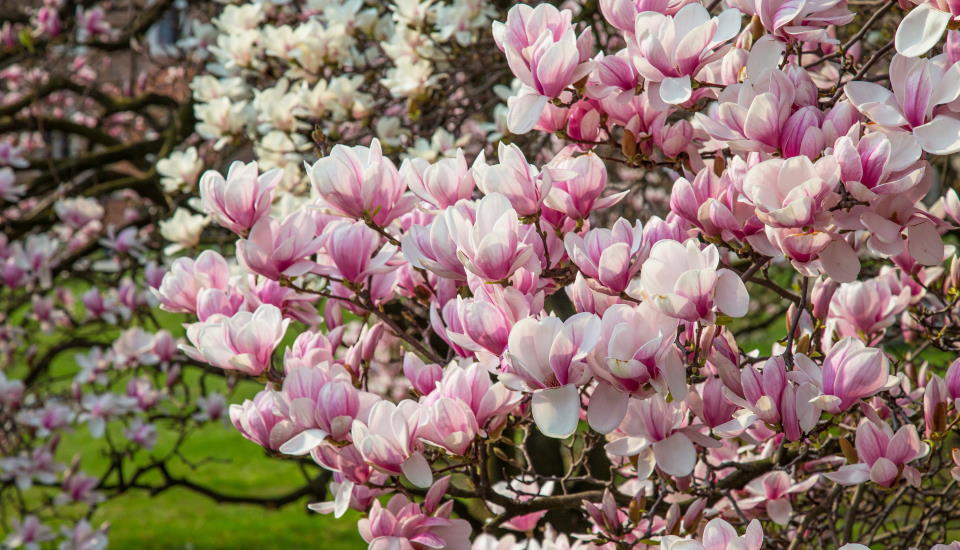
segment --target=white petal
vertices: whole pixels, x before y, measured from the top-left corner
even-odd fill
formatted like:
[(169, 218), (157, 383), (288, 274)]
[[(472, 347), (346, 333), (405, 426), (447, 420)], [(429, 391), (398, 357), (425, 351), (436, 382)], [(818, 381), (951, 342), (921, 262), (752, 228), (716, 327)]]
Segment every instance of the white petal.
[(619, 426), (626, 414), (629, 396), (606, 383), (600, 382), (590, 397), (588, 409), (588, 422), (595, 431), (605, 434)]
[(328, 435), (325, 431), (318, 429), (308, 429), (298, 434), (280, 446), (279, 451), (282, 453), (292, 455), (305, 455), (318, 446), (325, 440)]
[(433, 483), (432, 471), (424, 456), (420, 453), (415, 453), (402, 463), (401, 469), (405, 477), (414, 485), (421, 488), (429, 488)]
[(909, 12), (902, 20), (895, 34), (895, 44), (897, 52), (907, 57), (917, 57), (929, 51), (941, 38), (951, 18), (950, 14), (935, 8), (928, 4), (922, 4)]
[(669, 475), (681, 477), (692, 473), (697, 460), (695, 447), (683, 433), (675, 433), (666, 439), (656, 442), (652, 446), (658, 467)]
[(942, 155), (952, 154), (960, 151), (960, 121), (950, 116), (941, 115), (936, 117), (930, 122), (921, 126), (914, 128), (913, 133), (923, 150), (931, 154)]
[(508, 106), (507, 125), (510, 132), (518, 135), (527, 133), (536, 125), (547, 103), (548, 98), (535, 93), (525, 93), (521, 92), (521, 95), (515, 96), (508, 98)]
[(660, 84), (660, 97), (665, 102), (672, 105), (681, 104), (689, 100), (692, 94), (692, 84), (689, 76), (684, 76), (680, 77), (669, 77), (664, 79)]
[(537, 426), (544, 435), (556, 438), (567, 438), (576, 431), (580, 415), (580, 400), (576, 385), (566, 385), (561, 387), (538, 390), (533, 393), (531, 407), (534, 420)]

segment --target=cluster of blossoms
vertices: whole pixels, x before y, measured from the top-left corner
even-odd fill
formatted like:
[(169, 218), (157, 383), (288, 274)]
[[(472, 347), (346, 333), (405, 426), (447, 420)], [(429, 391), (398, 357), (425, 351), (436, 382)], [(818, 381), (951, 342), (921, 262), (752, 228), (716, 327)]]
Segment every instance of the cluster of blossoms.
[[(166, 270), (147, 265), (149, 229), (134, 214), (111, 217), (99, 202), (69, 197), (55, 202), (55, 229), (4, 240), (0, 251), (14, 312), (30, 303), (29, 322), (7, 322), (3, 330), (80, 326), (71, 291), (48, 292), (61, 267), (88, 269), (62, 242), (103, 242), (108, 253), (89, 269), (114, 269), (116, 291), (84, 290), (85, 318), (126, 328), (110, 347), (84, 354), (74, 391), (58, 400), (31, 398), (28, 374), (0, 378), (0, 420), (22, 434), (0, 466), (0, 479), (16, 487), (57, 485), (59, 501), (95, 504), (109, 482), (56, 462), (57, 431), (85, 422), (94, 438), (117, 426), (134, 449), (153, 445), (156, 429), (139, 414), (188, 389), (178, 364), (258, 383), (259, 394), (228, 407), (234, 429), (278, 459), (315, 463), (329, 484), (311, 510), (340, 517), (352, 509), (362, 513), (357, 531), (371, 549), (614, 549), (660, 544), (661, 549), (954, 548), (960, 487), (960, 265), (953, 242), (960, 215), (951, 155), (960, 151), (960, 37), (950, 3), (885, 0), (858, 14), (845, 1), (611, 0), (512, 5), (471, 1), (328, 2), (230, 4), (187, 41), (211, 71), (192, 80), (197, 146), (162, 149), (153, 182), (173, 194), (196, 187), (198, 195), (159, 226), (171, 257)], [(164, 311), (189, 316), (183, 340), (136, 326), (154, 301)], [(17, 547), (46, 541), (54, 535), (38, 517), (21, 517), (6, 544)], [(209, 395), (193, 409), (169, 414), (179, 426), (220, 418), (225, 398)], [(257, 159), (202, 173), (203, 156), (250, 144)], [(55, 37), (63, 18), (55, 1), (36, 13), (36, 24)], [(26, 193), (9, 170), (0, 172), (0, 197), (13, 203)], [(113, 33), (91, 9), (74, 18), (93, 37)], [(80, 521), (66, 537), (97, 539), (104, 534)], [(7, 144), (0, 162), (28, 168), (17, 149)], [(112, 393), (114, 371), (132, 375), (124, 393)], [(492, 85), (511, 90), (500, 106)], [(144, 281), (122, 278), (136, 264)], [(501, 125), (481, 122), (494, 109)]]
[[(194, 148), (191, 168), (179, 167), (178, 182), (170, 182), (169, 163), (155, 162), (193, 132), (188, 88), (173, 85), (191, 65), (153, 64), (141, 72), (127, 72), (130, 54), (148, 58), (158, 46), (153, 37), (173, 2), (144, 3), (142, 12), (114, 2), (43, 1), (3, 5), (0, 29), (0, 548), (99, 550), (108, 544), (108, 525), (95, 515), (101, 503), (132, 490), (156, 490), (178, 482), (184, 460), (205, 460), (184, 449), (188, 436), (203, 426), (229, 426), (227, 404), (236, 382), (203, 368), (178, 351), (177, 320), (158, 319), (155, 289), (163, 279), (162, 237), (178, 227), (157, 223), (177, 195), (163, 195), (196, 182), (203, 167)], [(148, 474), (164, 483), (150, 487), (141, 480)]]
[[(265, 159), (202, 176), (199, 209), (237, 237), (235, 247), (178, 260), (158, 290), (162, 309), (195, 314), (183, 351), (194, 360), (259, 379), (266, 385), (256, 398), (230, 407), (230, 419), (243, 436), (280, 456), (307, 456), (332, 474), (329, 500), (310, 507), (339, 517), (351, 508), (366, 514), (358, 529), (371, 548), (520, 548), (517, 536), (537, 538), (548, 548), (626, 548), (656, 540), (663, 548), (819, 548), (824, 537), (849, 550), (877, 541), (945, 542), (957, 521), (929, 504), (934, 495), (955, 495), (960, 362), (951, 363), (960, 335), (954, 327), (960, 274), (949, 233), (960, 220), (960, 205), (940, 158), (960, 151), (960, 70), (950, 36), (942, 53), (930, 54), (950, 18), (934, 3), (910, 10), (887, 46), (871, 44), (871, 26), (894, 34), (893, 1), (860, 18), (841, 2), (659, 2), (608, 0), (591, 12), (580, 6), (517, 5), (491, 27), (493, 40), (519, 84), (505, 103), (509, 137), (471, 158), (458, 148), (435, 158), (390, 159), (398, 149), (384, 135), (361, 144), (302, 141), (319, 156), (304, 171)], [(903, 529), (891, 515), (907, 493), (920, 508), (924, 531)], [(432, 21), (434, 5), (406, 1), (393, 19)], [(292, 202), (280, 178), (308, 179), (311, 192)], [(783, 318), (787, 331), (759, 343), (749, 335)], [(245, 288), (272, 288), (272, 300), (251, 301)], [(402, 98), (394, 79), (378, 83)]]

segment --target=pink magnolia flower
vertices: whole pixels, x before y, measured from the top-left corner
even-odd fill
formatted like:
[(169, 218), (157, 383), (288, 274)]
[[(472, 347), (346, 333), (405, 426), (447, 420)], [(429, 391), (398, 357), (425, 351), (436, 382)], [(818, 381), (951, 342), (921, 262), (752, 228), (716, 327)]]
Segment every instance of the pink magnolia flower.
[(503, 51), (512, 72), (523, 84), (526, 89), (508, 103), (508, 126), (511, 132), (521, 134), (528, 132), (538, 120), (549, 99), (558, 97), (567, 87), (587, 75), (591, 69), (589, 58), (592, 48), (590, 30), (585, 30), (578, 39), (572, 25), (572, 12), (568, 10), (559, 10), (551, 4), (540, 4), (534, 8), (528, 5), (520, 4), (511, 7), (505, 23), (493, 22), (493, 37), (498, 47)]
[(661, 540), (661, 550), (759, 550), (763, 547), (764, 537), (760, 522), (754, 518), (747, 527), (744, 535), (738, 536), (734, 527), (722, 519), (716, 518), (708, 522), (699, 541), (694, 539), (684, 538), (673, 535), (664, 536)]
[(492, 193), (479, 200), (476, 207), (476, 220), (472, 220), (457, 209), (448, 208), (444, 213), (451, 238), (457, 247), (457, 256), (468, 270), (487, 282), (496, 282), (506, 279), (521, 267), (525, 267), (533, 271), (539, 271), (540, 266), (534, 248), (522, 240), (520, 224), (516, 210), (512, 207), (508, 198), (499, 193)]
[(843, 485), (853, 485), (863, 483), (869, 480), (888, 488), (902, 478), (914, 486), (920, 486), (920, 472), (908, 464), (926, 455), (929, 451), (929, 446), (921, 441), (915, 427), (909, 424), (902, 427), (895, 433), (886, 422), (864, 418), (856, 430), (855, 444), (860, 463), (844, 465), (836, 471), (824, 474), (829, 479)]
[[(906, 57), (915, 57), (925, 54), (939, 42), (951, 21), (960, 15), (960, 6), (949, 0), (911, 0), (917, 7), (911, 10), (907, 14), (900, 22), (895, 35), (895, 46), (898, 53)], [(908, 4), (904, 1), (904, 10)]]
[(294, 341), (292, 345), (285, 350), (283, 363), (285, 371), (290, 371), (297, 368), (314, 366), (324, 362), (332, 362), (335, 350), (339, 347), (344, 330), (344, 327), (337, 327), (325, 333), (320, 331), (305, 331), (300, 333)]
[(428, 496), (423, 506), (411, 501), (404, 495), (398, 494), (392, 497), (384, 508), (379, 501), (374, 500), (368, 518), (359, 519), (358, 529), (362, 538), (369, 543), (368, 550), (414, 550), (420, 548), (441, 548), (453, 550), (470, 550), (471, 545), (469, 539), (472, 530), (468, 522), (462, 519), (450, 519), (452, 508), (452, 500), (437, 508), (440, 496)]
[(91, 9), (85, 10), (78, 5), (76, 18), (78, 41), (85, 42), (91, 38), (103, 35), (110, 34), (110, 24), (107, 20), (103, 8), (98, 6)]
[[(462, 150), (458, 148), (456, 156), (452, 158), (448, 157), (443, 158), (434, 163), (430, 163), (423, 158), (415, 158), (404, 160), (398, 173), (412, 193), (433, 207), (439, 209), (443, 209), (452, 206), (461, 200), (471, 199), (476, 185), (472, 171), (469, 169)], [(482, 157), (478, 157), (478, 161), (482, 162)]]
[(29, 515), (22, 519), (24, 520), (12, 519), (11, 530), (4, 540), (4, 544), (14, 549), (23, 547), (26, 550), (39, 550), (40, 544), (49, 541), (54, 540), (55, 536), (50, 527), (44, 524), (34, 515)]
[(204, 173), (199, 182), (202, 209), (220, 225), (239, 235), (245, 235), (263, 216), (268, 216), (275, 188), (282, 176), (281, 169), (273, 169), (259, 175), (257, 162), (244, 163), (236, 161), (229, 166), (226, 180), (219, 172), (211, 170)]
[(412, 225), (400, 239), (403, 255), (412, 266), (430, 271), (443, 278), (458, 281), (466, 281), (466, 271), (457, 254), (457, 248), (451, 237), (451, 227), (447, 221), (456, 216), (465, 225), (468, 220), (471, 225), (476, 222), (474, 204), (467, 201), (460, 201), (454, 205), (449, 206), (443, 214), (436, 216), (428, 226)]
[(26, 191), (26, 185), (16, 185), (16, 177), (14, 171), (8, 167), (0, 168), (0, 199), (12, 203), (17, 202)]
[(418, 435), (422, 440), (442, 448), (453, 455), (466, 456), (469, 448), (480, 430), (476, 416), (469, 406), (462, 400), (441, 396), (428, 402), (422, 400), (420, 410), (420, 423), (417, 429)]
[(362, 284), (372, 275), (386, 273), (397, 268), (391, 262), (396, 252), (396, 247), (391, 244), (383, 244), (381, 236), (362, 221), (350, 222), (333, 222), (325, 228), (323, 234), (324, 252), (319, 260), (318, 271), (324, 274), (335, 275), (343, 280), (356, 284)]
[(600, 0), (600, 10), (607, 22), (619, 30), (630, 33), (634, 32), (637, 15), (644, 12), (657, 12), (669, 15), (673, 15), (691, 0)]
[(237, 257), (241, 264), (250, 271), (274, 280), (284, 277), (297, 277), (309, 272), (317, 265), (306, 258), (318, 252), (323, 243), (322, 238), (318, 235), (315, 221), (309, 213), (299, 210), (279, 221), (271, 217), (264, 217), (254, 225), (246, 239), (241, 239), (237, 244)]
[(446, 337), (447, 341), (461, 350), (460, 355), (469, 356), (470, 352), (481, 352), (499, 356), (507, 346), (511, 329), (516, 322), (527, 317), (542, 306), (542, 295), (538, 298), (527, 297), (514, 287), (503, 288), (498, 285), (482, 285), (473, 298), (466, 299), (459, 297), (446, 303), (441, 313), (434, 309), (431, 319), (432, 324), (438, 332)]
[(334, 146), (329, 155), (320, 159), (310, 166), (308, 172), (313, 187), (324, 203), (343, 215), (357, 219), (369, 219), (380, 226), (387, 226), (394, 220), (412, 209), (418, 199), (413, 195), (406, 193), (406, 187), (394, 164), (383, 155), (379, 140), (373, 139), (369, 147), (363, 146), (348, 147), (340, 144)]
[(576, 312), (590, 312), (602, 316), (609, 307), (623, 302), (618, 296), (614, 296), (594, 290), (588, 282), (584, 278), (582, 273), (578, 272), (573, 282), (564, 289), (574, 306)]
[(725, 393), (727, 399), (743, 408), (734, 413), (732, 420), (717, 427), (715, 431), (725, 436), (736, 436), (746, 429), (753, 427), (757, 420), (769, 425), (779, 425), (788, 440), (797, 441), (815, 426), (820, 416), (820, 411), (811, 404), (811, 400), (818, 396), (817, 385), (807, 380), (802, 380), (797, 385), (789, 379), (782, 355), (767, 359), (760, 374), (752, 364), (741, 369), (739, 388), (743, 395), (738, 394), (735, 388)]
[(382, 472), (392, 475), (404, 475), (410, 482), (419, 487), (430, 487), (433, 481), (432, 473), (430, 467), (420, 450), (417, 432), (421, 412), (419, 403), (406, 399), (397, 404), (382, 400), (372, 406), (367, 422), (357, 420), (352, 423), (351, 438), (365, 461)]
[[(522, 395), (509, 389), (501, 382), (494, 383), (491, 379), (488, 369), (480, 363), (472, 362), (464, 364), (451, 363), (443, 369), (442, 375), (429, 392), (425, 392), (420, 404), (427, 406), (442, 398), (459, 400), (465, 404), (475, 418), (478, 426), (478, 433), (482, 435), (502, 423), (506, 414), (510, 412), (521, 399)], [(412, 355), (407, 353), (405, 359)]]
[(72, 527), (64, 526), (61, 527), (61, 535), (65, 537), (58, 547), (58, 550), (102, 550), (107, 547), (108, 542), (107, 531), (109, 524), (105, 522), (99, 528), (94, 529), (86, 519), (82, 519)]
[(811, 359), (801, 354), (796, 355), (796, 363), (799, 370), (798, 381), (810, 382), (819, 388), (823, 393), (812, 402), (821, 409), (831, 413), (837, 413), (848, 409), (861, 399), (871, 396), (884, 389), (890, 388), (898, 382), (898, 377), (889, 375), (889, 362), (882, 350), (866, 346), (863, 342), (854, 338), (843, 338), (827, 351), (822, 370)]
[(837, 331), (841, 337), (860, 337), (872, 341), (880, 336), (886, 328), (894, 324), (901, 313), (910, 305), (912, 298), (910, 288), (899, 284), (899, 277), (895, 271), (889, 269), (878, 277), (864, 281), (841, 284), (833, 295), (827, 320)]
[(755, 204), (757, 217), (766, 225), (781, 228), (796, 228), (823, 224), (818, 218), (839, 198), (833, 192), (839, 182), (840, 168), (832, 156), (823, 157), (815, 163), (805, 156), (799, 156), (786, 159), (769, 159), (750, 168), (743, 181), (743, 193)]
[(721, 57), (724, 52), (721, 46), (736, 35), (740, 29), (741, 13), (735, 9), (724, 10), (719, 16), (711, 18), (706, 8), (696, 2), (686, 5), (672, 16), (650, 11), (638, 14), (635, 23), (635, 38), (628, 40), (628, 47), (637, 70), (651, 86), (652, 93), (657, 94), (666, 104), (681, 104), (689, 100), (693, 94), (691, 78), (695, 78), (704, 66)]
[(193, 358), (227, 370), (236, 370), (249, 375), (258, 376), (270, 368), (273, 352), (282, 339), (290, 323), (290, 319), (284, 319), (280, 310), (271, 304), (262, 304), (254, 312), (240, 311), (231, 317), (221, 316), (214, 316), (204, 322), (195, 323), (187, 327), (187, 338), (194, 347), (182, 345), (181, 349)]
[(725, 143), (733, 151), (748, 152), (755, 151), (770, 153), (778, 150), (781, 145), (785, 125), (792, 115), (795, 103), (798, 103), (798, 89), (785, 71), (776, 70), (774, 62), (774, 69), (755, 75), (741, 83), (728, 86), (722, 90), (716, 103), (710, 105), (708, 113), (695, 113), (694, 119), (710, 136)]
[(846, 0), (810, 0), (798, 3), (781, 0), (770, 1), (764, 0), (735, 0), (728, 3), (749, 15), (757, 15), (764, 28), (774, 36), (782, 40), (815, 43), (837, 43), (836, 38), (830, 35), (828, 27), (846, 25), (853, 20), (855, 14), (848, 9)]
[(508, 145), (501, 141), (498, 145), (498, 156), (499, 164), (487, 165), (481, 155), (472, 168), (479, 189), (486, 195), (497, 193), (507, 198), (518, 215), (522, 217), (535, 215), (540, 212), (541, 206), (551, 191), (553, 183), (552, 172), (548, 167), (541, 171), (527, 162), (522, 151), (514, 144)]
[(371, 408), (379, 399), (376, 395), (356, 389), (353, 384), (350, 376), (341, 366), (319, 365), (293, 369), (285, 377), (280, 395), (279, 410), (292, 421), (300, 433), (284, 443), (279, 449), (282, 453), (294, 455), (305, 455), (328, 438), (334, 441), (348, 441), (354, 419), (366, 421)]
[(719, 237), (726, 241), (735, 240), (745, 242), (750, 237), (762, 231), (763, 225), (755, 214), (755, 208), (741, 192), (743, 175), (747, 169), (747, 165), (736, 156), (721, 177), (716, 174), (713, 167), (708, 166), (698, 172), (692, 181), (682, 177), (675, 180), (670, 196), (670, 207), (672, 213), (697, 227), (707, 236)]
[(245, 400), (242, 405), (234, 404), (230, 405), (229, 410), (230, 421), (243, 437), (267, 449), (277, 450), (294, 435), (296, 429), (292, 421), (279, 413), (279, 405), (281, 399), (278, 393), (270, 389), (259, 392), (252, 400)]
[(618, 426), (626, 414), (629, 395), (644, 396), (655, 390), (664, 393), (671, 392), (675, 395), (686, 394), (685, 371), (679, 352), (673, 344), (679, 321), (664, 314), (647, 302), (636, 306), (615, 305), (606, 310), (601, 321), (601, 334), (597, 345), (589, 357), (590, 369), (599, 382), (591, 396), (588, 409), (588, 420), (592, 428), (602, 433), (610, 432)]
[(948, 104), (960, 97), (960, 64), (949, 64), (944, 55), (930, 59), (906, 57), (898, 54), (894, 56), (890, 64), (890, 89), (875, 83), (860, 81), (849, 82), (844, 87), (845, 95), (857, 109), (876, 124), (892, 131), (901, 131), (911, 134), (922, 149), (931, 154), (944, 155), (960, 151), (960, 119), (943, 105)]
[[(616, 456), (651, 455), (657, 467), (670, 476), (684, 477), (692, 473), (697, 461), (697, 456), (694, 442), (709, 447), (714, 447), (720, 445), (715, 440), (703, 435), (694, 427), (689, 425), (688, 412), (683, 401), (667, 403), (662, 395), (656, 394), (644, 399), (630, 399), (625, 419), (617, 430), (625, 436), (615, 439), (606, 445), (607, 451)], [(641, 462), (649, 460), (641, 457)], [(641, 479), (646, 475), (640, 475)]]
[(791, 494), (802, 493), (813, 487), (820, 480), (816, 474), (799, 483), (794, 483), (789, 474), (783, 471), (778, 471), (767, 473), (749, 482), (744, 488), (753, 496), (738, 500), (741, 509), (748, 509), (762, 505), (770, 518), (779, 525), (784, 526), (788, 524), (793, 512), (791, 501)]
[(639, 222), (633, 225), (623, 218), (619, 218), (613, 225), (613, 229), (601, 228), (592, 229), (582, 236), (574, 232), (567, 233), (564, 238), (565, 249), (571, 260), (585, 276), (594, 279), (614, 293), (619, 294), (627, 289), (632, 279), (639, 270), (648, 250), (643, 239), (643, 229)]
[(579, 313), (564, 321), (551, 316), (538, 320), (531, 318), (521, 320), (514, 325), (510, 333), (507, 352), (512, 368), (500, 376), (506, 386), (514, 389), (533, 392), (531, 409), (535, 421), (541, 432), (550, 437), (565, 438), (574, 432), (580, 417), (580, 399), (578, 387), (588, 381), (590, 376), (585, 359), (600, 340), (601, 320), (591, 313)]
[(913, 170), (921, 154), (920, 146), (905, 133), (870, 132), (858, 139), (854, 136), (842, 136), (835, 142), (833, 154), (840, 167), (840, 177), (848, 191), (860, 201), (871, 202), (882, 195), (908, 193), (918, 186), (922, 171)]
[(548, 165), (553, 173), (554, 182), (544, 202), (549, 208), (559, 211), (572, 218), (579, 220), (586, 219), (591, 212), (613, 206), (626, 196), (627, 191), (600, 198), (607, 184), (607, 170), (602, 160), (592, 152), (574, 157), (568, 151), (553, 158)]
[(717, 269), (719, 262), (719, 252), (713, 244), (701, 249), (697, 239), (689, 239), (685, 243), (669, 240), (659, 241), (653, 245), (648, 258), (641, 269), (638, 287), (629, 293), (648, 301), (668, 316), (688, 321), (701, 321), (712, 324), (716, 317), (715, 308), (724, 314), (734, 317), (740, 317), (747, 313), (749, 298), (744, 284), (734, 272), (728, 269)]

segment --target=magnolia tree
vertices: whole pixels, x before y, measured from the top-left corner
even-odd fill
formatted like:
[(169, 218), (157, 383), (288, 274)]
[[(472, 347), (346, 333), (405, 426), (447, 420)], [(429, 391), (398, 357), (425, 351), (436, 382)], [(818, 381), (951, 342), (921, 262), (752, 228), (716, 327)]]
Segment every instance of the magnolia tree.
[[(259, 494), (243, 494), (188, 473), (199, 464), (221, 457), (198, 456), (186, 444), (202, 426), (227, 423), (226, 406), (242, 376), (193, 359), (177, 350), (180, 319), (155, 309), (164, 274), (180, 250), (224, 246), (232, 230), (213, 227), (191, 199), (204, 165), (218, 166), (252, 148), (263, 168), (280, 167), (264, 184), (297, 192), (304, 186), (286, 166), (303, 162), (304, 140), (329, 134), (332, 141), (367, 140), (377, 134), (394, 146), (429, 158), (454, 146), (452, 135), (441, 130), (471, 121), (480, 137), (497, 129), (473, 113), (493, 110), (499, 101), (489, 82), (509, 81), (506, 61), (491, 64), (470, 48), (484, 39), (493, 48), (489, 24), (507, 11), (482, 3), (437, 6), (428, 11), (443, 33), (433, 37), (429, 55), (448, 60), (418, 64), (434, 91), (462, 77), (459, 103), (443, 95), (419, 98), (415, 109), (407, 101), (427, 87), (404, 88), (403, 54), (388, 55), (390, 42), (411, 25), (397, 14), (400, 6), (365, 3), (316, 2), (295, 6), (226, 6), (208, 2), (78, 2), (48, 1), (0, 6), (0, 414), (0, 548), (100, 549), (108, 543), (108, 528), (93, 513), (102, 502), (129, 491), (162, 492), (172, 488), (192, 490), (217, 502), (280, 507), (303, 499), (324, 500), (332, 473), (301, 457), (304, 483)], [(264, 304), (297, 309), (299, 322), (316, 327), (318, 296), (297, 294), (266, 278), (230, 277), (214, 254), (196, 262), (200, 288), (234, 284), (232, 298), (251, 311)], [(296, 105), (281, 92), (260, 94), (283, 73)], [(187, 302), (169, 310), (194, 312), (193, 302)], [(330, 76), (331, 93), (323, 92), (322, 75)]]
[[(157, 196), (161, 232), (168, 241), (163, 270), (143, 267), (162, 247), (136, 228), (100, 259), (119, 279), (128, 274), (142, 307), (99, 307), (92, 293), (84, 318), (69, 306), (70, 286), (51, 299), (51, 276), (92, 272), (95, 265), (49, 253), (78, 212), (104, 206), (94, 200), (79, 208), (70, 188), (50, 201), (61, 221), (46, 230), (27, 223), (6, 247), (4, 284), (15, 291), (5, 329), (11, 334), (38, 326), (86, 326), (99, 310), (104, 323), (131, 326), (110, 350), (84, 360), (97, 365), (60, 396), (12, 370), (2, 384), (6, 486), (61, 485), (60, 493), (91, 503), (114, 477), (131, 488), (203, 487), (170, 474), (157, 452), (132, 482), (121, 465), (90, 479), (51, 459), (60, 432), (81, 421), (102, 434), (122, 426), (132, 452), (148, 445), (135, 434), (166, 415), (174, 432), (215, 417), (208, 399), (191, 408), (204, 379), (173, 375), (185, 367), (233, 381), (248, 378), (264, 386), (254, 399), (229, 405), (229, 417), (238, 432), (277, 459), (312, 465), (318, 474), (293, 499), (316, 494), (311, 510), (340, 517), (351, 508), (361, 513), (357, 531), (372, 549), (660, 548), (668, 549), (951, 548), (960, 524), (960, 362), (954, 363), (960, 338), (960, 271), (950, 233), (960, 222), (960, 201), (953, 187), (954, 156), (960, 149), (960, 38), (950, 3), (874, 2), (850, 7), (842, 0), (796, 2), (607, 0), (533, 5), (472, 1), (312, 2), (236, 4), (197, 12), (182, 54), (207, 67), (191, 81), (195, 134), (158, 151), (154, 175), (172, 200)], [(49, 516), (21, 501), (7, 546), (44, 545), (66, 499), (48, 498)], [(173, 407), (142, 421), (139, 386), (120, 395), (109, 380), (130, 372), (149, 377)], [(53, 2), (6, 36), (35, 52), (49, 21), (88, 22), (88, 11), (52, 19)], [(151, 335), (149, 300), (190, 319), (179, 351), (171, 336)], [(64, 531), (66, 548), (103, 545), (102, 532), (82, 521)], [(40, 191), (9, 176), (4, 199), (29, 203)], [(10, 348), (34, 365), (21, 335)], [(143, 476), (160, 471), (165, 485), (150, 486)], [(225, 162), (250, 150), (257, 162)], [(108, 108), (86, 126), (102, 129)], [(227, 170), (202, 174), (203, 161)], [(94, 288), (105, 304), (113, 293)]]

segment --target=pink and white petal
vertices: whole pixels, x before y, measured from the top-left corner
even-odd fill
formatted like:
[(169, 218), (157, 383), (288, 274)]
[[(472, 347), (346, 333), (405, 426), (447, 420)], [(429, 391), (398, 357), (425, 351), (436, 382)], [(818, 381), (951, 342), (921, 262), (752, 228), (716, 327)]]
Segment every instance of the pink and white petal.
[(433, 483), (432, 471), (423, 454), (418, 452), (413, 454), (401, 464), (401, 470), (406, 478), (414, 485), (421, 488), (429, 488)]
[(825, 272), (833, 279), (838, 282), (844, 283), (854, 281), (859, 273), (860, 269), (860, 261), (856, 253), (850, 245), (842, 240), (834, 240), (818, 256), (821, 265)]
[(681, 477), (686, 476), (692, 473), (697, 460), (696, 449), (690, 440), (682, 433), (675, 433), (666, 439), (653, 443), (652, 448), (659, 468), (669, 475)]
[(924, 54), (930, 50), (942, 37), (951, 18), (950, 14), (925, 3), (911, 10), (900, 23), (895, 34), (895, 46), (898, 53), (907, 57), (916, 57)]
[(786, 50), (786, 44), (778, 40), (771, 35), (765, 35), (754, 43), (749, 53), (746, 68), (747, 77), (754, 81), (758, 81), (761, 75), (768, 70), (776, 69), (782, 57)]
[(856, 485), (865, 482), (870, 479), (870, 467), (861, 463), (842, 466), (835, 472), (825, 473), (823, 476), (841, 485)]
[(872, 481), (880, 485), (889, 486), (895, 481), (899, 474), (899, 470), (896, 464), (887, 458), (881, 457), (874, 463), (869, 472), (869, 476)]
[(605, 450), (615, 456), (631, 456), (639, 454), (645, 449), (649, 447), (649, 440), (639, 437), (622, 437), (611, 442), (605, 445)]
[(307, 454), (316, 447), (323, 443), (328, 435), (324, 430), (316, 429), (308, 429), (298, 434), (280, 446), (279, 451), (285, 454), (298, 456)]
[(622, 421), (626, 414), (629, 397), (626, 393), (620, 391), (609, 384), (600, 381), (590, 398), (587, 416), (589, 424), (595, 431), (605, 434), (614, 430)]
[(571, 384), (555, 388), (543, 389), (535, 391), (532, 398), (531, 408), (534, 420), (539, 430), (549, 437), (562, 439), (571, 436), (576, 430), (580, 415), (580, 398), (576, 386)]
[(919, 263), (923, 265), (932, 266), (938, 265), (944, 260), (944, 245), (941, 237), (933, 223), (927, 220), (923, 220), (918, 223), (911, 223), (907, 229), (907, 242), (910, 255)]
[(945, 115), (941, 115), (936, 117), (930, 122), (913, 129), (913, 134), (922, 149), (930, 154), (943, 155), (953, 154), (960, 151), (960, 120)]
[(335, 519), (343, 516), (348, 509), (350, 504), (354, 486), (354, 481), (346, 480), (338, 485), (336, 492), (333, 511)]
[(792, 513), (792, 507), (789, 498), (783, 498), (779, 499), (771, 500), (766, 503), (766, 510), (768, 515), (773, 521), (779, 525), (784, 526), (788, 524)]
[(672, 105), (676, 105), (684, 103), (690, 99), (692, 94), (692, 84), (689, 76), (684, 76), (680, 77), (669, 77), (664, 79), (659, 85), (659, 94), (661, 99), (666, 103)]
[(715, 302), (720, 311), (731, 317), (737, 318), (742, 317), (747, 313), (749, 305), (749, 296), (746, 288), (742, 280), (734, 272), (725, 269), (720, 271), (715, 292)]
[(547, 97), (537, 94), (531, 90), (529, 92), (508, 98), (508, 106), (507, 125), (510, 132), (519, 135), (524, 134), (532, 130), (538, 121), (548, 101)]

